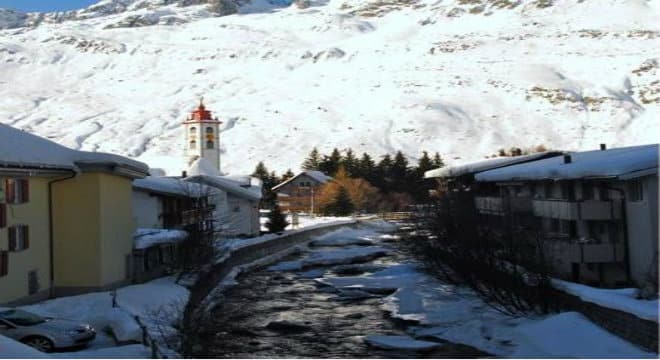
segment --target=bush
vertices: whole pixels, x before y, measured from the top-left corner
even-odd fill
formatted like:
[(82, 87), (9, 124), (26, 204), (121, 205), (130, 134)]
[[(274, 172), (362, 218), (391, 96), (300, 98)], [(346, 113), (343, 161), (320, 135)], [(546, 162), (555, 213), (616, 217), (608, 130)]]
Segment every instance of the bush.
[(340, 186), (333, 200), (322, 207), (322, 212), (327, 215), (338, 216), (347, 216), (353, 213), (355, 207), (351, 199), (347, 190), (344, 186)]

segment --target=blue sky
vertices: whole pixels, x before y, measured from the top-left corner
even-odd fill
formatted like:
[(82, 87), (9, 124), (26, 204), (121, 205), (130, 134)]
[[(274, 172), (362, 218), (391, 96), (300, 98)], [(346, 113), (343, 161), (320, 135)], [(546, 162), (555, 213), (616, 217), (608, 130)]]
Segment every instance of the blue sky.
[(0, 0), (0, 8), (9, 8), (29, 12), (37, 11), (41, 12), (70, 10), (83, 8), (95, 3), (99, 0)]

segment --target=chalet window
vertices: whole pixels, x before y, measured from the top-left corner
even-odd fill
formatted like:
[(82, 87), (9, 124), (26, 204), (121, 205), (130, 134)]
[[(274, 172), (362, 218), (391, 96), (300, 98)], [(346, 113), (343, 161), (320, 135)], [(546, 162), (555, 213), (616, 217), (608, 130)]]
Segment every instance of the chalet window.
[(8, 274), (8, 252), (6, 251), (0, 251), (0, 277), (5, 276)]
[(210, 140), (209, 139), (206, 143), (206, 148), (209, 149), (213, 149), (214, 147), (214, 142)]
[(8, 235), (9, 251), (18, 252), (29, 248), (29, 230), (28, 226), (24, 225), (15, 225), (8, 228)]
[(637, 180), (638, 181), (632, 181), (628, 186), (628, 200), (631, 201), (635, 202), (639, 201), (643, 201), (644, 199), (643, 185), (641, 181)]
[(213, 134), (214, 132), (213, 128), (211, 127), (206, 127), (206, 134)]
[(189, 143), (189, 148), (191, 149), (195, 149), (197, 145), (197, 142), (195, 140), (191, 140)]
[(5, 180), (4, 189), (5, 187), (5, 203), (16, 204), (24, 203), (29, 201), (29, 181), (26, 179), (18, 179), (10, 178)]
[(6, 226), (7, 224), (7, 215), (6, 204), (4, 204), (0, 203), (0, 228), (2, 228)]

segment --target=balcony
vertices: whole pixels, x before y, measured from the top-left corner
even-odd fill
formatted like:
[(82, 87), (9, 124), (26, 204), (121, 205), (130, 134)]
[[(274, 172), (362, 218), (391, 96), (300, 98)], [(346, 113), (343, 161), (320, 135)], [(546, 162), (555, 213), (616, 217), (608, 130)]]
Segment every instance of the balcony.
[(475, 200), (475, 206), (480, 213), (485, 214), (503, 215), (503, 205), (502, 198), (498, 197), (486, 196), (481, 197), (475, 197), (474, 202)]
[(550, 240), (545, 242), (545, 250), (552, 258), (570, 263), (610, 263), (623, 262), (625, 253), (624, 245), (621, 243), (581, 243), (556, 240)]
[(593, 200), (574, 201), (562, 200), (532, 200), (533, 213), (535, 216), (568, 220), (612, 220), (621, 218), (621, 208), (619, 200), (611, 200), (607, 201)]
[(480, 213), (486, 214), (503, 215), (507, 207), (512, 212), (532, 212), (532, 203), (530, 198), (526, 197), (510, 197), (504, 198), (492, 196), (483, 196), (481, 197), (475, 197), (475, 206)]

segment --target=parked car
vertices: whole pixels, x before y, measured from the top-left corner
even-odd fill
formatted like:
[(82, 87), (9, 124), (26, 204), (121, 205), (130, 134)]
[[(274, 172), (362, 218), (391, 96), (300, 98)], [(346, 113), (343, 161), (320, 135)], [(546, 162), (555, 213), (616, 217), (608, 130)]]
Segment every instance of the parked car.
[(96, 331), (89, 325), (70, 320), (45, 317), (23, 310), (12, 308), (0, 308), (0, 334), (19, 341), (44, 352), (49, 352), (55, 349), (82, 346), (86, 345), (96, 337)]

